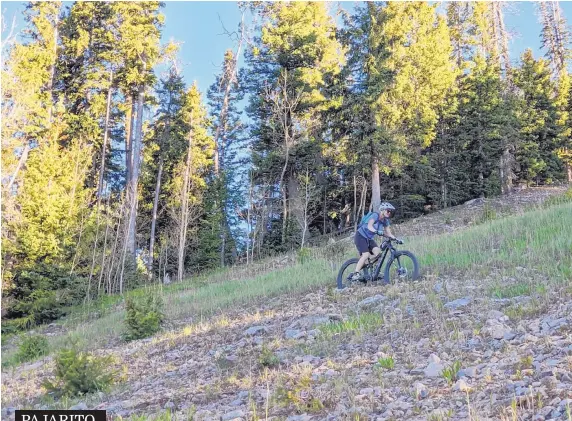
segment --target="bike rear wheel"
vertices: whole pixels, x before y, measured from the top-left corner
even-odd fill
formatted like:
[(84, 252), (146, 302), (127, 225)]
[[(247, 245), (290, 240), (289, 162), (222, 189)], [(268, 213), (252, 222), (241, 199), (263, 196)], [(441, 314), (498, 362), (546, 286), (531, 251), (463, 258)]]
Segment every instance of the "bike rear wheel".
[(387, 284), (392, 283), (413, 281), (419, 279), (419, 265), (417, 259), (414, 254), (408, 251), (396, 251), (387, 263), (385, 268), (384, 279)]
[(359, 260), (358, 258), (352, 258), (344, 263), (341, 267), (338, 274), (337, 279), (337, 285), (338, 289), (343, 289), (357, 282), (364, 282), (368, 280), (370, 276), (369, 273), (370, 272), (367, 265), (364, 266), (360, 272), (361, 278), (358, 280), (353, 281), (349, 279), (350, 275), (355, 272), (356, 267)]

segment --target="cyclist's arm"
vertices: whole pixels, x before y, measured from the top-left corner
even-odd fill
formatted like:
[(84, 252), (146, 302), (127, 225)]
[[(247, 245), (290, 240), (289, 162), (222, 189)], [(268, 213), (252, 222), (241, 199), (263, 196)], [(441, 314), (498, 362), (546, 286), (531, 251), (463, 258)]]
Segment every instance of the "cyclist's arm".
[(369, 219), (367, 227), (370, 232), (375, 233), (377, 232), (374, 226), (374, 225), (376, 218), (373, 217)]
[(391, 238), (396, 239), (396, 238), (393, 234), (390, 228), (390, 226), (385, 226), (384, 229), (384, 233), (387, 237)]

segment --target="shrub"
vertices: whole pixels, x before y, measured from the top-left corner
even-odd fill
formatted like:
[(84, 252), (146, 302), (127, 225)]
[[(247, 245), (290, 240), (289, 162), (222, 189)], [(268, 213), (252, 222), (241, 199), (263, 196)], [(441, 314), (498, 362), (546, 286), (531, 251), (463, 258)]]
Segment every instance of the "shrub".
[(572, 187), (569, 187), (564, 194), (552, 196), (548, 198), (543, 202), (542, 206), (545, 208), (566, 203), (572, 202)]
[(110, 356), (106, 357), (97, 357), (78, 351), (75, 347), (71, 349), (63, 349), (56, 355), (55, 362), (55, 377), (54, 381), (46, 380), (43, 385), (49, 392), (52, 392), (59, 396), (75, 396), (97, 391), (105, 391), (113, 384), (114, 374), (108, 369), (113, 360)]
[(389, 357), (383, 358), (378, 359), (377, 365), (387, 370), (393, 370), (394, 368), (394, 360), (390, 355)]
[(128, 297), (126, 301), (126, 319), (127, 331), (124, 337), (127, 340), (133, 340), (145, 338), (151, 336), (160, 330), (160, 326), (164, 316), (162, 311), (163, 309), (163, 301), (161, 295), (155, 292), (149, 294), (141, 298)]
[(270, 368), (275, 367), (279, 365), (280, 361), (277, 355), (273, 353), (270, 349), (263, 345), (261, 353), (259, 359), (259, 363), (264, 367), (268, 367)]
[(442, 377), (446, 380), (448, 384), (452, 384), (457, 378), (458, 373), (461, 369), (462, 368), (461, 363), (460, 361), (455, 361), (452, 365), (443, 369), (442, 373)]
[(43, 336), (35, 335), (25, 337), (19, 347), (17, 354), (17, 361), (22, 362), (33, 360), (38, 358), (47, 354), (49, 350), (49, 345), (47, 339)]
[(496, 212), (493, 208), (489, 203), (485, 203), (482, 213), (479, 218), (478, 222), (483, 223), (494, 220), (498, 217), (497, 216)]
[(298, 250), (297, 255), (297, 259), (300, 264), (303, 264), (309, 261), (311, 257), (311, 252), (309, 248), (303, 247)]

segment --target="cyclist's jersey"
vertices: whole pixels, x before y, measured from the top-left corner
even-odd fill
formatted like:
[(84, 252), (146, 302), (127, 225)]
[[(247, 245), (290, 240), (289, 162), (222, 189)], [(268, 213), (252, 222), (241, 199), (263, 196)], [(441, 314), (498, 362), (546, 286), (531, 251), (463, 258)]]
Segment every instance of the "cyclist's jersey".
[[(379, 214), (374, 212), (369, 219), (374, 218), (376, 219), (373, 225), (376, 231), (382, 231), (386, 227), (390, 226), (390, 222), (389, 218), (385, 217), (379, 220)], [(369, 231), (368, 226), (369, 220), (365, 223), (357, 230), (359, 234), (368, 239), (373, 239), (376, 234), (377, 233)]]

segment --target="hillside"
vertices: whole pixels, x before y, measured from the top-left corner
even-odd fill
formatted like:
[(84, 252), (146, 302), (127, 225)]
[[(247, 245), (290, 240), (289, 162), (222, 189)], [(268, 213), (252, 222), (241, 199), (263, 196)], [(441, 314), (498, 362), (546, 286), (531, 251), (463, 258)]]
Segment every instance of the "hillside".
[[(44, 379), (52, 375), (54, 364), (51, 356), (32, 363), (2, 369), (2, 419), (13, 419), (13, 408), (99, 408), (124, 418), (142, 419), (152, 417), (204, 420), (284, 420), (494, 420), (549, 419), (572, 420), (572, 202), (558, 202), (549, 197), (563, 193), (563, 189), (528, 189), (504, 198), (474, 202), (424, 216), (395, 227), (395, 232), (407, 239), (404, 247), (419, 256), (425, 277), (412, 284), (359, 287), (336, 291), (334, 277), (343, 259), (355, 254), (347, 240), (313, 250), (310, 258), (300, 264), (292, 255), (259, 263), (255, 266), (218, 273), (209, 278), (164, 287), (168, 322), (163, 332), (152, 338), (126, 343), (119, 339), (124, 315), (121, 302), (102, 303), (97, 312), (81, 313), (41, 330), (50, 337), (50, 348), (57, 349), (75, 340), (98, 355), (114, 355), (114, 366), (122, 375), (113, 390), (70, 400), (53, 400), (39, 387)], [(3, 342), (3, 358), (11, 357), (17, 340)]]

